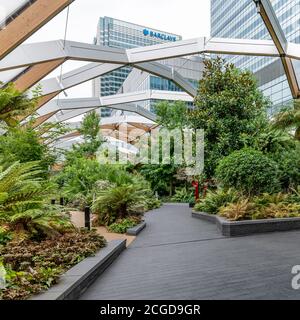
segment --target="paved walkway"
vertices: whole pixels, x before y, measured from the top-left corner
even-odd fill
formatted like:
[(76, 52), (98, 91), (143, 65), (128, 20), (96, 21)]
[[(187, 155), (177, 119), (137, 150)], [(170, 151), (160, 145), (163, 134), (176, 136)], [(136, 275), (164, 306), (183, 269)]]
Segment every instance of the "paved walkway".
[(300, 265), (300, 231), (285, 232), (234, 238), (226, 238), (221, 236), (214, 224), (196, 219), (191, 217), (191, 211), (187, 205), (175, 205), (170, 204), (146, 214), (147, 227), (137, 238), (133, 243), (98, 279), (83, 295), (81, 299), (103, 300), (110, 299), (237, 299), (300, 299), (300, 290), (296, 291), (291, 288), (291, 270), (294, 265)]

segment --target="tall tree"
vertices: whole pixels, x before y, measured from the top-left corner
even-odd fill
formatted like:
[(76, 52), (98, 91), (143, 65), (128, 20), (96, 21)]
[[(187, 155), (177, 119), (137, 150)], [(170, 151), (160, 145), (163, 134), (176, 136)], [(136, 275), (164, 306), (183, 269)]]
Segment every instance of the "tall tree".
[(46, 144), (42, 141), (38, 132), (30, 127), (20, 126), (12, 128), (8, 128), (5, 134), (0, 136), (0, 159), (1, 163), (8, 165), (14, 162), (27, 163), (25, 162), (40, 161), (40, 167), (44, 170), (45, 174), (47, 174), (49, 167), (54, 164), (57, 157), (56, 149), (52, 148), (51, 146)]
[(195, 109), (188, 113), (188, 118), (191, 126), (195, 129), (201, 129), (205, 130), (205, 172), (208, 178), (213, 177), (217, 164), (221, 158), (228, 155), (235, 150), (241, 149), (244, 145), (245, 136), (250, 136), (262, 127), (267, 123), (267, 117), (266, 110), (270, 103), (263, 95), (258, 88), (257, 82), (252, 73), (248, 71), (240, 70), (233, 65), (228, 63), (223, 58), (217, 58), (204, 61), (205, 66), (203, 77), (200, 81), (197, 95), (195, 99)]
[(79, 157), (90, 158), (94, 158), (97, 151), (101, 145), (104, 141), (100, 133), (100, 128), (101, 120), (100, 116), (95, 110), (86, 114), (83, 119), (79, 131), (82, 135), (84, 142), (73, 145), (73, 149), (66, 153), (67, 160), (70, 161)]
[(163, 101), (155, 105), (155, 112), (157, 116), (157, 123), (163, 127), (171, 130), (177, 128), (181, 129), (189, 126), (188, 117), (188, 107), (186, 103), (187, 102), (180, 101), (176, 101), (172, 103), (171, 103), (167, 101)]

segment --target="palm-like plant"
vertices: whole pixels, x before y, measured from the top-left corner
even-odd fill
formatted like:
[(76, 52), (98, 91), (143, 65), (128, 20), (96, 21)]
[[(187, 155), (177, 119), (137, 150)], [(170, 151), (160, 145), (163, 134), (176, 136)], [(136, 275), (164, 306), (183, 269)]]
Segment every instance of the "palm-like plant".
[(21, 235), (27, 237), (36, 236), (54, 236), (59, 234), (59, 232), (72, 227), (72, 225), (67, 216), (60, 213), (57, 207), (44, 204), (49, 192), (49, 186), (40, 178), (41, 172), (37, 164), (32, 162), (22, 164), (16, 162), (5, 170), (0, 169), (0, 224), (8, 226), (11, 231), (15, 231), (17, 235)]
[(13, 84), (9, 84), (4, 88), (0, 89), (0, 120), (4, 121), (8, 126), (12, 127), (16, 126), (19, 122), (19, 117), (22, 115), (27, 114), (31, 111), (33, 111), (36, 105), (38, 97), (38, 91), (34, 93), (34, 98), (32, 99), (29, 98), (26, 93), (22, 93), (15, 88)]
[(300, 142), (300, 100), (296, 100), (295, 99), (293, 108), (286, 108), (277, 114), (274, 119), (274, 125), (276, 128), (289, 129), (294, 129), (295, 131), (295, 139), (299, 140)]
[(115, 221), (120, 218), (125, 218), (128, 214), (132, 212), (134, 213), (143, 211), (146, 206), (146, 198), (147, 190), (140, 188), (134, 184), (123, 184), (125, 185), (115, 186), (99, 191), (98, 195), (94, 202), (92, 207), (93, 211), (98, 213), (101, 221), (109, 225)]

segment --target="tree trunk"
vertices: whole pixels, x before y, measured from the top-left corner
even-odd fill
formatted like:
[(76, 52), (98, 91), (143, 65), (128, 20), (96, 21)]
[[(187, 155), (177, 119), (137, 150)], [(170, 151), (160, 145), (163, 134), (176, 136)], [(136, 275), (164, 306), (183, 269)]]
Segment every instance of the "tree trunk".
[(119, 213), (119, 217), (122, 219), (126, 217), (127, 213), (127, 204), (123, 204), (120, 206)]

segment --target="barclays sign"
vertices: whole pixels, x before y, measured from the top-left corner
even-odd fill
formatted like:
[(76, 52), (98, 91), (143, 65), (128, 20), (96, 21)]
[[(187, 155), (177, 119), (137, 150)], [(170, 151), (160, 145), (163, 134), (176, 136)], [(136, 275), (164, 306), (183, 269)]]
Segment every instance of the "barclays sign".
[(156, 38), (167, 41), (171, 41), (175, 42), (177, 40), (175, 36), (167, 35), (162, 33), (151, 31), (153, 30), (144, 29), (143, 32), (144, 36), (148, 36)]

